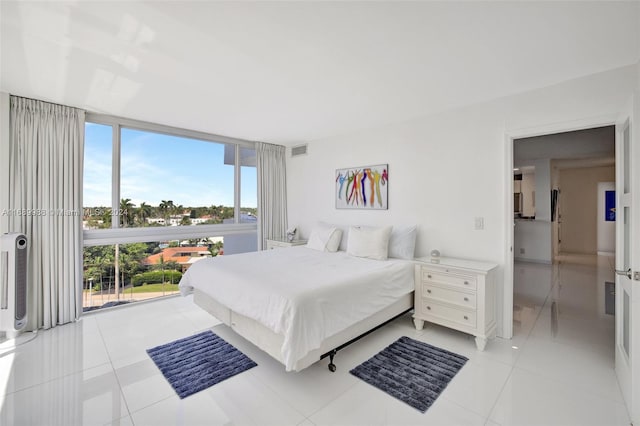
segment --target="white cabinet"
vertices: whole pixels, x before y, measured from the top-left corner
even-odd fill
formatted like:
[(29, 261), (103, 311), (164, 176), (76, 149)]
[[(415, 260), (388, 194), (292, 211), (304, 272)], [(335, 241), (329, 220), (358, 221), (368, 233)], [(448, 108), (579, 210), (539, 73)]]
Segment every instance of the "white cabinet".
[(281, 239), (266, 239), (266, 246), (267, 250), (279, 248), (284, 248), (301, 245), (306, 245), (307, 240), (300, 240), (302, 239), (297, 240), (289, 241), (285, 238)]
[(495, 337), (496, 321), (496, 290), (495, 277), (497, 265), (489, 263), (451, 258), (442, 258), (435, 260), (424, 258), (415, 267), (415, 289), (414, 322), (416, 329), (421, 330), (425, 321), (431, 322), (471, 334), (476, 337), (475, 341), (479, 350), (484, 350), (488, 338)]

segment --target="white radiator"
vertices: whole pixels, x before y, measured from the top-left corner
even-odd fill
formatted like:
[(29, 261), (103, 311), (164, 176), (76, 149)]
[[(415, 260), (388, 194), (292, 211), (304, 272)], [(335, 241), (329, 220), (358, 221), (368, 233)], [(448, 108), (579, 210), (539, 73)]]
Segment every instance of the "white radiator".
[(27, 237), (17, 232), (0, 235), (0, 331), (4, 332), (7, 338), (14, 338), (25, 328), (27, 321)]

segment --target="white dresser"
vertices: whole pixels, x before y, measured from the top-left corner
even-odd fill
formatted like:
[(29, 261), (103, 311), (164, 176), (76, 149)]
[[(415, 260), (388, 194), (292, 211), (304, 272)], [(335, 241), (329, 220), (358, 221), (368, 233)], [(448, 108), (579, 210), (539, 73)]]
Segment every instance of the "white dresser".
[(271, 239), (266, 239), (266, 246), (267, 250), (279, 248), (283, 248), (301, 245), (305, 245), (307, 242), (307, 240), (297, 239), (298, 240), (289, 241), (285, 238), (280, 239), (275, 238)]
[(485, 347), (487, 339), (495, 336), (496, 322), (496, 264), (453, 258), (440, 258), (436, 261), (429, 258), (420, 258), (415, 267), (415, 291), (414, 322), (416, 329), (421, 330), (425, 321), (438, 324), (474, 335), (477, 348), (482, 351)]

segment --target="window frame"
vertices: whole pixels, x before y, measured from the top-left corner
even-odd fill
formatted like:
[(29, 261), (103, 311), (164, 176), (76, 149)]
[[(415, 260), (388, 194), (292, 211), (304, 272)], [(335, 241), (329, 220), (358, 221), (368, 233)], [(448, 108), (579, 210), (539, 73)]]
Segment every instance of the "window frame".
[[(152, 123), (96, 113), (87, 112), (85, 116), (85, 123), (94, 123), (112, 127), (112, 181), (111, 208), (115, 211), (119, 210), (120, 200), (121, 129), (125, 128), (199, 140), (205, 142), (235, 145), (234, 180), (234, 222), (230, 224), (218, 224), (191, 226), (153, 227), (121, 227), (118, 220), (112, 222), (112, 228), (83, 230), (84, 246), (106, 245), (111, 244), (182, 239), (204, 237), (213, 235), (220, 236), (251, 232), (256, 232), (257, 239), (257, 223), (241, 223), (241, 176), (240, 151), (241, 147), (257, 150), (256, 142)], [(260, 215), (258, 210), (258, 223), (260, 220)]]

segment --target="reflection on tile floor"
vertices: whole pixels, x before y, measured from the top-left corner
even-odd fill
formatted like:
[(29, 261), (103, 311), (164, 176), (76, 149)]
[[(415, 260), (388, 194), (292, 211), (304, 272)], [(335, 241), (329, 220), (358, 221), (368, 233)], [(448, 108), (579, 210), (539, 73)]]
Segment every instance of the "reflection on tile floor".
[[(606, 281), (613, 281), (613, 267), (609, 257), (562, 257), (559, 265), (515, 264), (514, 339), (493, 339), (484, 352), (477, 352), (472, 336), (429, 324), (421, 332), (414, 329), (408, 314), (341, 351), (336, 358), (337, 373), (329, 373), (324, 360), (299, 373), (285, 373), (281, 365), (194, 305), (191, 298), (176, 297), (87, 315), (79, 322), (24, 337), (27, 342), (15, 348), (0, 348), (0, 425), (204, 425), (231, 424), (242, 425), (587, 425), (629, 425), (629, 420), (614, 374), (614, 317), (606, 312)], [(351, 376), (348, 371), (403, 335), (465, 355), (470, 360), (425, 415)], [(216, 332), (256, 361), (259, 366), (181, 401), (146, 354), (145, 349), (208, 329)]]

